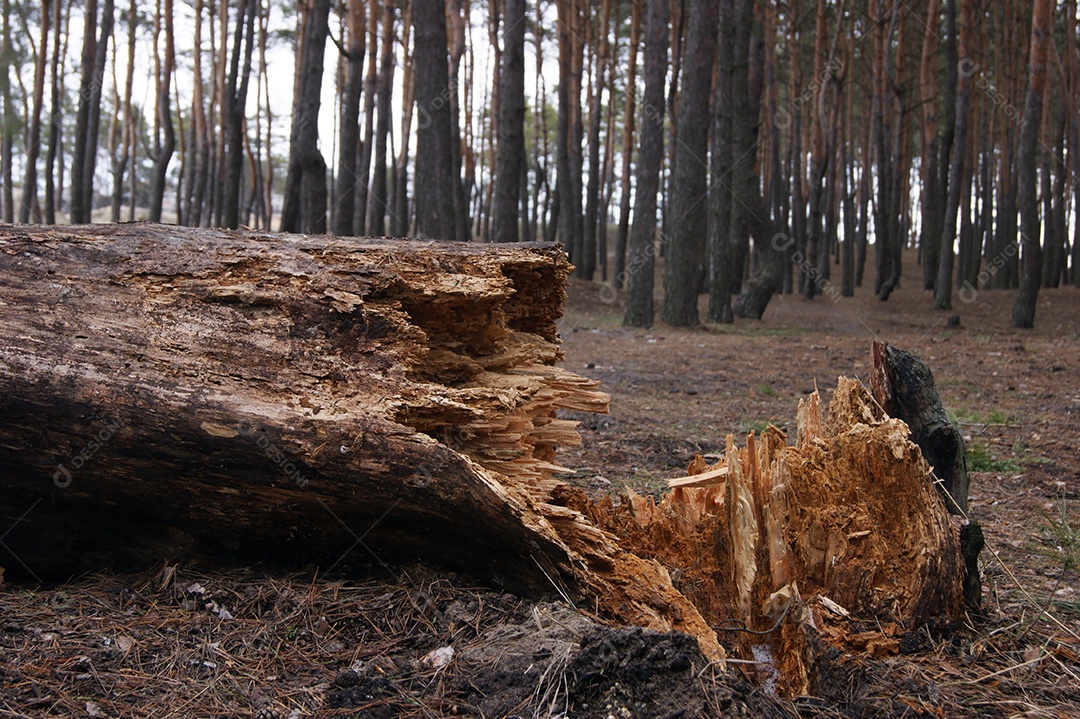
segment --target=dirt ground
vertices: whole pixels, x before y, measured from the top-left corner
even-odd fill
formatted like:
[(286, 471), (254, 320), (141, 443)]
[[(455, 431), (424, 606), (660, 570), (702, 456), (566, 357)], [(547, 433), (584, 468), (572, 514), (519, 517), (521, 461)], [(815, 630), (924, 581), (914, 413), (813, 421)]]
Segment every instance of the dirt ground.
[(904, 284), (885, 304), (860, 291), (855, 299), (776, 297), (762, 320), (684, 330), (658, 325), (649, 331), (622, 329), (620, 297), (594, 284), (573, 282), (562, 329), (568, 369), (599, 380), (613, 399), (607, 416), (581, 416), (584, 446), (561, 451), (561, 462), (576, 471), (568, 480), (592, 493), (658, 492), (665, 478), (681, 475), (694, 454), (720, 453), (727, 434), (760, 430), (769, 422), (792, 429), (797, 401), (817, 387), (827, 403), (839, 374), (867, 379), (871, 341), (880, 339), (920, 355), (931, 367), (944, 401), (969, 443), (971, 513), (982, 525), (989, 546), (982, 559), (986, 613), (960, 628), (927, 628), (890, 657), (826, 651), (812, 696), (785, 703), (754, 687), (738, 670), (725, 674), (705, 660), (687, 636), (603, 627), (560, 603), (523, 600), (429, 568), (410, 567), (360, 580), (162, 567), (138, 576), (89, 576), (59, 587), (5, 586), (0, 592), (0, 718), (59, 717), (592, 717), (618, 719), (694, 717), (1080, 717), (1080, 547), (1080, 289), (1042, 290), (1034, 330), (1013, 330), (1008, 321), (1013, 293), (981, 291), (947, 312), (935, 312), (910, 260)]

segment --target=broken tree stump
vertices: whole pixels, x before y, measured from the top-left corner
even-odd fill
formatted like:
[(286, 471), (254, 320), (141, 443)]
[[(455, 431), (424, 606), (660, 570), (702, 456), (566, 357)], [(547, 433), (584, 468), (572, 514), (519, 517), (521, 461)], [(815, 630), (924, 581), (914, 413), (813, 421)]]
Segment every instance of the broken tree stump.
[(326, 569), (425, 559), (527, 592), (559, 590), (605, 617), (659, 629), (680, 629), (696, 636), (708, 657), (723, 658), (714, 634), (658, 564), (624, 551), (615, 539), (554, 496), (555, 447), (580, 442), (574, 423), (557, 418), (556, 409), (606, 412), (608, 398), (591, 382), (554, 365), (561, 355), (555, 323), (562, 311), (569, 263), (557, 246), (532, 244), (502, 246), (275, 235), (132, 224), (99, 226), (0, 229), (0, 516), (8, 575), (58, 580), (89, 569), (145, 567), (163, 560), (313, 564)]
[(967, 470), (965, 445), (960, 431), (949, 420), (928, 365), (912, 353), (875, 341), (872, 347), (873, 371), (871, 377), (871, 390), (875, 399), (889, 415), (903, 420), (909, 427), (912, 441), (919, 446), (938, 481), (935, 485), (942, 494), (949, 512), (965, 518), (960, 537), (965, 564), (964, 595), (967, 606), (975, 611), (981, 607), (982, 591), (977, 559), (985, 542), (978, 522), (967, 518), (970, 479)]
[[(823, 640), (877, 654), (897, 651), (896, 632), (914, 630), (926, 622), (949, 622), (961, 617), (963, 568), (957, 519), (951, 517), (928, 477), (931, 471), (903, 421), (888, 417), (858, 381), (840, 377), (825, 420), (816, 391), (799, 405), (796, 446), (788, 446), (785, 435), (773, 426), (759, 436), (750, 433), (741, 449), (729, 435), (725, 454), (712, 468), (699, 458), (692, 463), (689, 476), (669, 481), (672, 490), (659, 501), (628, 492), (621, 503), (579, 504), (598, 523), (618, 535), (627, 549), (662, 562), (677, 579), (676, 586), (694, 603), (708, 622), (728, 638), (740, 659), (756, 661), (764, 684), (790, 697), (810, 692), (815, 660)], [(849, 620), (885, 628), (883, 632), (848, 632)]]

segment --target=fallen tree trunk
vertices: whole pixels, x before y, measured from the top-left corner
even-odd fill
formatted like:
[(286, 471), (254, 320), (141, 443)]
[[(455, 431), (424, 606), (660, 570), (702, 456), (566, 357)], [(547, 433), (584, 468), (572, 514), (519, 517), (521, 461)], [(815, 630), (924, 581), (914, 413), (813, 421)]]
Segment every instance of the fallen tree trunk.
[(526, 591), (558, 590), (607, 617), (660, 629), (677, 628), (696, 636), (709, 657), (723, 657), (714, 634), (658, 564), (621, 550), (616, 540), (553, 496), (556, 446), (580, 442), (574, 423), (556, 418), (557, 408), (606, 412), (607, 398), (589, 381), (555, 366), (560, 354), (555, 323), (561, 313), (569, 264), (553, 245), (487, 246), (238, 233), (149, 225), (3, 229), (0, 235), (0, 490), (8, 573), (53, 580), (90, 569), (142, 567), (168, 559), (317, 564), (325, 570), (424, 558)]

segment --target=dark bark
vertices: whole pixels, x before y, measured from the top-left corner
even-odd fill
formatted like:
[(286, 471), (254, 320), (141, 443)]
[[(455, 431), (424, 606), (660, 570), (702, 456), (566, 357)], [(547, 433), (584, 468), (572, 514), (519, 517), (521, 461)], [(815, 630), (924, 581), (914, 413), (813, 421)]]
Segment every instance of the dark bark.
[[(43, 0), (41, 5), (40, 26), (40, 37), (34, 71), (33, 106), (27, 130), (25, 168), (25, 174), (18, 221), (25, 224), (31, 221), (31, 209), (37, 204), (37, 166), (40, 153), (41, 117), (44, 94), (48, 40), (52, 11), (50, 4), (61, 0)], [(55, 31), (59, 33), (59, 26)]]
[(664, 138), (664, 103), (666, 68), (668, 59), (668, 18), (669, 12), (667, 0), (647, 0), (644, 74), (645, 78), (634, 204), (634, 217), (629, 240), (624, 325), (630, 327), (649, 328), (653, 323), (653, 301), (657, 196)]
[(572, 265), (581, 264), (583, 251), (582, 170), (581, 139), (582, 131), (581, 92), (583, 49), (583, 25), (581, 0), (560, 0), (557, 4), (559, 21), (559, 69), (557, 142), (556, 153), (556, 192), (559, 197), (558, 238), (569, 255)]
[[(333, 233), (339, 236), (351, 236), (358, 233), (354, 230), (354, 217), (359, 179), (357, 172), (358, 151), (360, 139), (359, 113), (362, 94), (366, 31), (365, 22), (365, 0), (349, 0), (346, 6), (348, 43), (339, 60), (342, 69), (338, 77), (344, 77), (344, 86), (340, 89), (339, 130), (337, 168), (334, 186)], [(364, 228), (358, 228), (361, 235)]]
[(160, 145), (156, 143), (150, 193), (149, 219), (153, 222), (160, 222), (168, 168), (175, 150), (176, 138), (171, 111), (172, 78), (175, 62), (173, 23), (173, 0), (161, 0), (163, 7), (159, 13), (164, 24), (165, 46), (161, 75), (157, 80), (156, 123), (161, 132), (162, 139)]
[[(245, 147), (244, 122), (254, 46), (255, 27), (254, 23), (258, 0), (241, 0), (238, 10), (228, 77), (225, 90), (225, 111), (223, 115), (227, 120), (225, 131), (225, 168), (221, 220), (221, 226), (235, 229), (240, 223), (241, 181)], [(243, 46), (243, 64), (240, 66), (241, 46)]]
[[(62, 115), (58, 112), (62, 104), (62, 96), (63, 90), (60, 71), (61, 51), (61, 35), (66, 35), (66, 28), (61, 29), (61, 8), (63, 3), (56, 1), (53, 5), (53, 16), (52, 23), (55, 29), (53, 35), (52, 56), (50, 64), (50, 104), (51, 112), (48, 125), (48, 146), (45, 164), (45, 224), (55, 224), (56, 216), (57, 198), (55, 176), (55, 167), (59, 146)], [(67, 11), (70, 13), (70, 4)]]
[(1042, 115), (1043, 95), (1045, 87), (1048, 46), (1050, 42), (1052, 7), (1050, 0), (1033, 0), (1028, 84), (1019, 143), (1018, 172), (1018, 202), (1020, 214), (1021, 260), (1019, 288), (1012, 312), (1012, 326), (1019, 328), (1033, 328), (1038, 293), (1041, 282), (1041, 247), (1040, 243), (1041, 225), (1039, 214), (1036, 173), (1039, 135)]
[(84, 6), (83, 40), (82, 44), (79, 95), (79, 102), (77, 110), (71, 177), (71, 222), (78, 224), (90, 222), (90, 210), (86, 202), (86, 195), (83, 185), (86, 174), (86, 166), (92, 91), (91, 87), (94, 79), (94, 67), (96, 55), (97, 9), (97, 0), (86, 0)]
[[(783, 282), (793, 291), (797, 288), (791, 277), (795, 266), (789, 262), (794, 250), (802, 252), (804, 257), (807, 240), (807, 216), (804, 189), (805, 182), (802, 121), (803, 92), (801, 74), (801, 61), (797, 56), (790, 59), (791, 95), (799, 101), (793, 101), (787, 117), (790, 118), (791, 134), (791, 182), (792, 204), (789, 247), (784, 250)], [(791, 31), (789, 35), (789, 45), (793, 54), (799, 52), (797, 15), (793, 14)], [(804, 274), (800, 271), (798, 289), (803, 289)]]
[[(892, 11), (886, 10), (886, 0), (878, 0), (876, 4), (877, 14), (873, 31), (875, 72), (872, 130), (876, 163), (877, 194), (874, 204), (874, 223), (876, 266), (874, 294), (881, 300), (887, 300), (893, 288), (896, 271), (896, 260), (893, 256), (894, 242), (889, 233), (892, 224), (891, 213), (896, 209), (891, 206), (894, 175), (893, 166), (895, 160), (889, 146), (891, 93), (888, 80), (888, 70), (892, 33), (895, 22), (895, 0), (892, 0)], [(886, 22), (886, 12), (890, 19)]]
[(403, 69), (402, 88), (402, 145), (395, 163), (393, 178), (393, 191), (390, 212), (390, 233), (395, 236), (403, 236), (409, 233), (410, 217), (410, 207), (408, 194), (409, 166), (409, 152), (413, 114), (415, 103), (415, 73), (409, 40), (412, 27), (412, 2), (405, 7), (402, 26)]
[(418, 115), (416, 162), (414, 186), (423, 189), (415, 194), (417, 235), (439, 239), (464, 240), (468, 238), (457, 236), (454, 201), (455, 183), (461, 182), (454, 174), (449, 94), (449, 71), (444, 0), (414, 3), (416, 108)]
[(701, 268), (707, 265), (705, 252), (706, 244), (708, 204), (706, 197), (709, 114), (712, 79), (717, 46), (718, 8), (716, 0), (692, 0), (689, 12), (686, 64), (682, 76), (682, 96), (677, 123), (678, 143), (670, 193), (671, 197), (670, 240), (667, 244), (666, 264), (664, 280), (665, 297), (662, 315), (664, 322), (674, 326), (698, 325), (698, 298), (701, 288)]
[(2, 9), (2, 41), (3, 45), (0, 60), (2, 71), (0, 75), (0, 93), (2, 93), (4, 121), (0, 127), (0, 184), (3, 188), (0, 192), (0, 218), (6, 223), (13, 223), (15, 216), (13, 188), (13, 141), (16, 124), (10, 81), (13, 73), (12, 62), (14, 56), (10, 25), (11, 5), (10, 0), (3, 0)]
[(854, 135), (852, 131), (851, 109), (855, 103), (849, 93), (847, 100), (847, 110), (844, 114), (844, 126), (840, 134), (842, 138), (840, 153), (840, 174), (843, 217), (843, 228), (841, 278), (841, 297), (853, 297), (855, 285), (855, 246), (857, 239), (854, 179), (854, 168), (851, 161), (850, 152)]
[(620, 290), (626, 282), (626, 256), (630, 223), (631, 203), (631, 159), (633, 152), (633, 142), (636, 124), (636, 82), (638, 49), (640, 40), (640, 27), (641, 3), (634, 2), (631, 8), (631, 30), (628, 50), (629, 54), (626, 84), (624, 88), (623, 134), (622, 143), (622, 161), (620, 181), (620, 209), (615, 244), (615, 273), (612, 286)]
[(609, 47), (609, 29), (611, 10), (611, 0), (604, 0), (598, 30), (600, 37), (597, 43), (600, 49), (593, 54), (594, 62), (594, 77), (590, 87), (589, 115), (590, 119), (587, 144), (589, 148), (589, 178), (585, 189), (586, 201), (580, 266), (575, 268), (575, 276), (589, 280), (593, 278), (597, 262), (597, 231), (606, 233), (606, 220), (602, 228), (597, 227), (604, 170), (601, 166), (601, 148), (600, 135), (603, 112), (602, 102), (607, 72)]
[(942, 229), (940, 224), (941, 212), (941, 191), (939, 187), (938, 152), (939, 135), (937, 116), (937, 76), (940, 15), (941, 0), (930, 0), (927, 5), (926, 30), (923, 40), (919, 77), (920, 99), (922, 106), (922, 179), (924, 191), (921, 198), (922, 212), (922, 223), (920, 245), (924, 290), (933, 290), (936, 283)]
[(758, 109), (760, 105), (760, 83), (752, 95), (748, 74), (750, 47), (753, 35), (753, 0), (735, 0), (734, 28), (735, 38), (732, 91), (732, 121), (733, 155), (732, 182), (734, 214), (743, 224), (754, 241), (757, 260), (755, 270), (733, 305), (733, 315), (745, 318), (760, 319), (772, 297), (781, 285), (784, 265), (784, 253), (791, 239), (786, 234), (779, 232), (769, 216), (755, 168), (753, 148), (757, 140), (758, 128)]
[[(945, 217), (956, 125), (957, 91), (959, 84), (959, 69), (957, 11), (956, 0), (945, 0), (945, 33), (944, 42), (945, 48), (946, 78), (941, 106), (943, 113), (941, 123), (940, 138), (937, 144), (939, 154), (935, 164), (938, 174), (933, 188), (938, 198), (933, 202), (935, 213), (930, 230), (934, 228), (936, 237), (933, 244), (933, 288), (936, 296), (937, 279), (940, 272), (940, 265), (943, 260), (941, 252), (941, 243), (944, 231)], [(925, 275), (928, 270), (924, 270), (924, 283)]]
[(733, 323), (731, 300), (731, 257), (730, 246), (732, 193), (730, 174), (732, 161), (731, 126), (734, 37), (733, 19), (734, 15), (734, 0), (720, 0), (718, 11), (717, 74), (713, 95), (711, 129), (710, 175), (713, 181), (709, 191), (708, 240), (711, 256), (708, 320), (713, 323)]
[[(949, 180), (941, 239), (939, 245), (939, 266), (935, 286), (935, 309), (951, 309), (951, 302), (954, 262), (954, 246), (957, 236), (957, 214), (961, 205), (961, 193), (970, 194), (970, 189), (965, 162), (968, 150), (967, 134), (972, 79), (972, 71), (958, 72), (958, 84), (956, 93), (955, 128), (953, 135), (952, 155), (948, 175)], [(972, 56), (973, 11), (971, 5), (973, 0), (960, 0), (959, 55), (959, 62), (963, 68), (974, 67), (975, 63)]]
[(391, 98), (395, 65), (394, 46), (394, 30), (395, 12), (393, 3), (385, 2), (381, 14), (382, 33), (377, 95), (377, 106), (378, 118), (375, 131), (374, 166), (367, 212), (369, 235), (378, 237), (386, 234), (386, 217), (389, 199), (387, 189), (387, 140), (390, 129), (391, 109)]
[(281, 219), (281, 230), (285, 232), (302, 232), (323, 235), (327, 230), (327, 206), (326, 163), (318, 147), (318, 117), (321, 98), (325, 43), (328, 36), (328, 19), (331, 0), (307, 0), (306, 18), (302, 30), (302, 38), (293, 108), (289, 158)]
[(495, 182), (492, 212), (492, 238), (494, 242), (515, 242), (519, 240), (521, 171), (525, 161), (525, 138), (524, 134), (525, 96), (525, 0), (506, 0), (503, 27), (502, 65), (499, 72), (499, 111)]
[[(365, 234), (368, 222), (367, 217), (367, 208), (369, 196), (371, 162), (373, 155), (374, 122), (377, 86), (378, 40), (378, 22), (379, 16), (377, 12), (378, 0), (370, 0), (368, 10), (367, 44), (368, 50), (367, 69), (364, 81), (364, 130), (359, 142), (359, 157), (357, 163), (356, 194), (353, 218), (354, 233)], [(453, 105), (456, 88), (451, 86), (451, 100)]]
[[(120, 140), (121, 148), (114, 156), (112, 169), (113, 179), (113, 190), (111, 206), (112, 222), (120, 222), (125, 184), (125, 172), (131, 160), (131, 149), (134, 132), (134, 120), (132, 116), (132, 98), (136, 52), (136, 30), (138, 25), (137, 0), (132, 0), (128, 9), (127, 48), (127, 67), (122, 105), (123, 119), (123, 127)], [(201, 2), (196, 7), (196, 18), (201, 18)], [(190, 216), (190, 206), (183, 209), (185, 217)], [(195, 161), (191, 165), (191, 176), (195, 171)], [(195, 133), (197, 123), (192, 122), (192, 132)], [(193, 138), (192, 146), (198, 144), (198, 139)], [(194, 37), (199, 38), (199, 29)], [(200, 19), (195, 28), (201, 23)], [(135, 172), (134, 165), (131, 172)]]
[(800, 264), (801, 284), (805, 297), (810, 300), (819, 292), (819, 283), (816, 273), (819, 266), (818, 255), (828, 253), (823, 241), (823, 217), (825, 213), (825, 187), (830, 161), (826, 146), (827, 129), (826, 124), (826, 110), (828, 83), (825, 77), (825, 46), (827, 30), (826, 0), (817, 0), (814, 40), (814, 69), (812, 89), (815, 89), (811, 125), (811, 154), (809, 195), (808, 199), (809, 219), (803, 260)]

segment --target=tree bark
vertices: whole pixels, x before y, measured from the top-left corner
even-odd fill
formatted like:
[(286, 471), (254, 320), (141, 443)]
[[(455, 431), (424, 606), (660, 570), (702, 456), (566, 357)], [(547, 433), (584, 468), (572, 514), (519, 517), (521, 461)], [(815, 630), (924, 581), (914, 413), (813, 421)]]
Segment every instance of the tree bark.
[(734, 319), (731, 304), (731, 259), (730, 242), (733, 193), (730, 188), (730, 177), (732, 161), (732, 95), (734, 48), (734, 0), (721, 0), (718, 11), (717, 74), (712, 101), (710, 171), (713, 180), (709, 193), (708, 240), (711, 256), (708, 320), (717, 323), (732, 323)]
[(665, 322), (674, 326), (699, 325), (698, 299), (701, 288), (701, 267), (706, 266), (707, 206), (707, 169), (709, 114), (718, 29), (718, 4), (713, 0), (692, 0), (689, 12), (689, 35), (687, 39), (687, 62), (682, 74), (682, 97), (678, 119), (676, 158), (671, 185), (671, 237), (667, 247), (664, 281), (665, 296), (662, 317)]
[(408, 195), (408, 163), (412, 121), (415, 102), (415, 73), (409, 40), (412, 29), (413, 6), (410, 2), (404, 10), (402, 36), (403, 60), (401, 137), (402, 144), (395, 162), (393, 189), (390, 211), (390, 233), (395, 236), (404, 236), (409, 233), (410, 217), (410, 205)]
[(558, 0), (559, 33), (559, 69), (557, 142), (556, 149), (556, 192), (559, 197), (558, 238), (568, 253), (573, 264), (581, 264), (583, 250), (582, 177), (581, 137), (582, 131), (581, 104), (582, 60), (584, 47), (581, 0)]
[(748, 76), (751, 40), (753, 33), (753, 0), (735, 0), (735, 46), (733, 72), (732, 115), (733, 158), (732, 183), (734, 216), (743, 223), (754, 242), (757, 259), (756, 270), (733, 305), (733, 315), (745, 318), (760, 319), (772, 297), (781, 285), (784, 262), (783, 253), (791, 239), (776, 228), (769, 215), (755, 167), (753, 150), (758, 136), (758, 110), (760, 103), (760, 87), (752, 94)]
[(149, 219), (153, 222), (160, 222), (168, 167), (175, 149), (176, 137), (171, 114), (171, 105), (172, 77), (175, 64), (173, 21), (173, 0), (160, 0), (159, 15), (164, 24), (165, 42), (164, 58), (162, 62), (161, 74), (157, 79), (156, 112), (156, 128), (160, 129), (164, 140), (158, 145), (156, 143), (150, 198)]
[(627, 269), (627, 290), (623, 323), (627, 327), (649, 328), (653, 323), (653, 301), (657, 196), (663, 151), (664, 94), (668, 55), (668, 0), (648, 0), (647, 8), (645, 50), (645, 87), (642, 105), (643, 114), (641, 124), (634, 204), (634, 219), (629, 241), (629, 257)]
[(492, 215), (492, 238), (494, 242), (517, 242), (519, 238), (521, 171), (525, 161), (525, 139), (524, 135), (525, 97), (525, 0), (506, 0), (503, 22), (503, 40), (502, 63), (499, 73), (499, 111), (495, 182)]
[(1018, 170), (1018, 202), (1020, 214), (1021, 258), (1020, 284), (1012, 311), (1012, 326), (1019, 328), (1033, 328), (1038, 293), (1041, 282), (1041, 267), (1040, 222), (1037, 191), (1037, 172), (1038, 137), (1040, 131), (1048, 49), (1051, 29), (1052, 3), (1048, 0), (1035, 0), (1032, 9), (1032, 22), (1028, 82), (1019, 145)]
[(228, 76), (225, 89), (223, 117), (228, 121), (224, 129), (226, 145), (224, 182), (221, 221), (222, 227), (235, 228), (240, 224), (241, 187), (243, 161), (246, 141), (244, 129), (244, 121), (255, 40), (255, 18), (258, 0), (242, 0), (238, 9)]
[(318, 147), (318, 119), (321, 97), (325, 43), (328, 36), (328, 19), (331, 0), (307, 0), (307, 14), (302, 30), (302, 42), (298, 60), (297, 84), (294, 98), (289, 160), (285, 186), (281, 223), (281, 231), (323, 234), (327, 231), (327, 206), (326, 163)]
[(973, 14), (972, 0), (960, 0), (959, 57), (958, 85), (956, 92), (955, 130), (953, 134), (952, 155), (950, 159), (949, 180), (941, 239), (938, 244), (939, 254), (938, 272), (935, 284), (935, 309), (951, 309), (951, 302), (954, 262), (954, 246), (957, 236), (957, 214), (961, 205), (961, 194), (970, 194), (970, 186), (965, 161), (968, 150), (967, 133), (971, 91), (971, 80), (975, 65), (972, 55)]
[(600, 38), (593, 44), (599, 48), (592, 54), (594, 71), (590, 87), (588, 147), (589, 151), (589, 177), (585, 190), (586, 202), (580, 266), (575, 268), (575, 276), (589, 280), (594, 277), (597, 261), (597, 232), (606, 233), (606, 217), (602, 227), (598, 227), (598, 215), (600, 207), (600, 196), (603, 185), (604, 170), (601, 166), (601, 146), (600, 135), (603, 113), (603, 97), (609, 61), (609, 28), (611, 16), (611, 0), (605, 0), (602, 4), (600, 23), (597, 29)]
[[(55, 224), (57, 199), (55, 176), (55, 167), (60, 141), (61, 120), (62, 116), (59, 112), (62, 102), (62, 88), (60, 67), (61, 61), (61, 35), (65, 35), (66, 46), (67, 27), (61, 28), (61, 2), (57, 1), (53, 3), (53, 16), (52, 23), (55, 29), (53, 35), (52, 56), (50, 64), (50, 112), (48, 136), (48, 146), (45, 165), (45, 224)], [(70, 17), (70, 6), (66, 17)]]
[(381, 14), (382, 36), (380, 50), (380, 61), (376, 104), (378, 116), (375, 132), (374, 167), (367, 212), (369, 235), (378, 237), (386, 234), (386, 218), (389, 199), (387, 187), (387, 138), (390, 130), (391, 108), (391, 99), (395, 63), (394, 44), (394, 33), (395, 11), (393, 3), (385, 2)]
[[(80, 80), (71, 176), (71, 197), (70, 210), (71, 222), (78, 224), (90, 222), (90, 210), (86, 205), (86, 194), (83, 186), (89, 141), (88, 141), (92, 86), (94, 75), (94, 65), (96, 54), (97, 0), (86, 0), (84, 7), (83, 40), (82, 44)], [(9, 110), (5, 106), (5, 114)]]
[[(40, 154), (41, 118), (44, 94), (48, 41), (52, 11), (50, 4), (60, 0), (43, 0), (41, 5), (40, 26), (40, 35), (34, 73), (33, 98), (33, 107), (27, 131), (24, 183), (18, 222), (25, 224), (30, 222), (31, 212), (37, 201), (37, 165)], [(55, 31), (59, 34), (59, 26)]]
[(919, 77), (920, 100), (922, 105), (922, 155), (921, 170), (924, 192), (921, 199), (922, 208), (921, 259), (923, 264), (924, 290), (934, 290), (937, 278), (937, 269), (941, 238), (940, 219), (940, 190), (937, 184), (939, 174), (938, 169), (937, 73), (939, 36), (938, 32), (941, 0), (929, 0), (927, 7), (926, 32), (923, 39)]
[(631, 27), (628, 51), (629, 55), (624, 96), (622, 149), (621, 153), (622, 159), (620, 181), (620, 205), (618, 226), (616, 231), (615, 254), (615, 273), (612, 285), (618, 290), (624, 286), (626, 278), (626, 257), (630, 223), (631, 203), (631, 162), (633, 151), (633, 141), (636, 128), (636, 85), (638, 48), (640, 43), (641, 11), (641, 3), (634, 2), (631, 11)]
[(455, 183), (461, 182), (453, 173), (452, 132), (449, 96), (449, 70), (447, 54), (447, 38), (444, 0), (413, 3), (415, 28), (416, 106), (419, 115), (414, 186), (423, 190), (415, 193), (416, 215), (416, 234), (431, 238), (463, 241), (468, 238), (458, 236), (453, 195)]
[[(20, 558), (22, 575), (62, 579), (90, 568), (138, 568), (195, 557), (219, 564), (259, 561), (288, 566), (309, 563), (348, 574), (369, 563), (426, 559), (529, 592), (559, 590), (606, 617), (692, 633), (714, 661), (724, 657), (713, 632), (658, 565), (628, 552), (562, 498), (566, 487), (553, 478), (555, 447), (581, 441), (572, 421), (555, 418), (558, 408), (604, 412), (608, 398), (589, 381), (553, 365), (560, 356), (556, 326), (569, 267), (561, 251), (550, 246), (479, 247), (260, 235), (142, 225), (60, 230), (46, 237), (0, 230), (0, 289), (6, 309), (0, 320), (0, 493), (6, 546)], [(58, 299), (51, 277), (64, 277), (71, 291)], [(40, 323), (41, 303), (47, 303), (59, 324)]]
[(339, 61), (344, 70), (338, 75), (344, 77), (340, 101), (337, 170), (334, 187), (333, 234), (340, 236), (354, 236), (354, 215), (359, 179), (357, 173), (358, 150), (360, 139), (359, 113), (363, 84), (366, 30), (365, 21), (365, 0), (349, 0), (346, 5), (346, 28), (348, 35), (348, 44)]
[(874, 206), (874, 223), (876, 264), (875, 281), (875, 295), (883, 301), (889, 298), (895, 283), (897, 259), (893, 256), (894, 242), (890, 234), (892, 224), (891, 213), (896, 209), (892, 206), (894, 171), (894, 157), (888, 143), (890, 123), (891, 89), (888, 83), (892, 37), (896, 15), (896, 0), (877, 0), (873, 33), (874, 47), (873, 137), (876, 160), (876, 178), (877, 191)]

